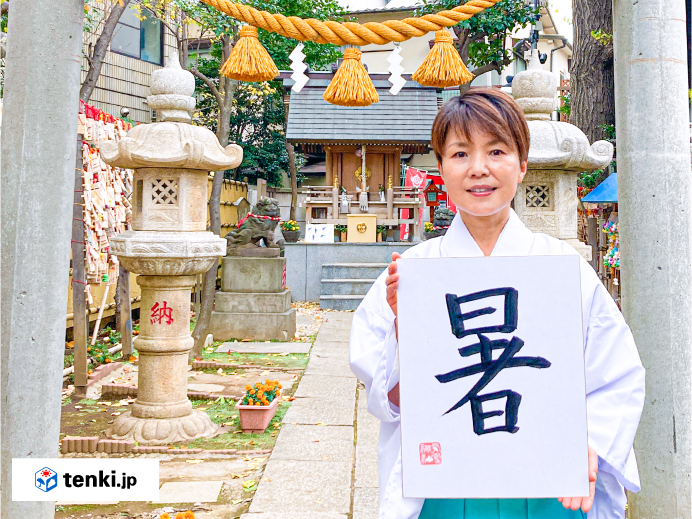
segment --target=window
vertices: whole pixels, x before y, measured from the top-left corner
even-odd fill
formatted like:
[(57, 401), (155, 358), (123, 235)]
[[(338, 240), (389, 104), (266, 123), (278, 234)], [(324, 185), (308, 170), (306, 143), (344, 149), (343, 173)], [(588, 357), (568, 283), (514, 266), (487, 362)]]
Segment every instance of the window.
[(141, 16), (137, 5), (130, 5), (123, 13), (117, 25), (111, 44), (111, 51), (160, 65), (162, 64), (162, 23), (146, 10), (142, 10)]
[(552, 205), (550, 194), (550, 187), (546, 185), (526, 185), (526, 207), (531, 208), (551, 209)]

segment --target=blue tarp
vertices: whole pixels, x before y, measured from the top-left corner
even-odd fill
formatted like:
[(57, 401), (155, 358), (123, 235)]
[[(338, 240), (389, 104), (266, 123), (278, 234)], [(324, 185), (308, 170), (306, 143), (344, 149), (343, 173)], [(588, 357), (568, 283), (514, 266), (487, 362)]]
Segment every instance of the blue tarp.
[(593, 203), (618, 203), (618, 190), (617, 173), (613, 173), (608, 177), (588, 194), (582, 198), (582, 202)]

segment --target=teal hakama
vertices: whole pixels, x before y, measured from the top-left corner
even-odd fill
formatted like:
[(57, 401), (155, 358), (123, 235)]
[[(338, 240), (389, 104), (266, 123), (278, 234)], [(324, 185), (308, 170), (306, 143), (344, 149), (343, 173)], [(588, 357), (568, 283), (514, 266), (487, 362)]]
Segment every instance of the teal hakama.
[(582, 519), (587, 517), (581, 510), (566, 510), (558, 500), (554, 499), (426, 499), (418, 519)]

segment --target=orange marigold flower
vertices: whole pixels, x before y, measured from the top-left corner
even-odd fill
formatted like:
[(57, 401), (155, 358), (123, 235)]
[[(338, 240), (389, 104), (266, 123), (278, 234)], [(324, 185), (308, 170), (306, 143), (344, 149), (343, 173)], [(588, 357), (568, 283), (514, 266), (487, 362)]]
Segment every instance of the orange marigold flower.
[(195, 516), (193, 512), (189, 510), (184, 513), (184, 519), (195, 519)]
[(174, 519), (185, 519), (184, 516), (185, 515), (181, 512), (180, 512), (176, 514), (176, 518)]
[(280, 384), (278, 384), (278, 388), (281, 389), (282, 389), (282, 385)]
[(250, 391), (249, 389), (249, 394), (254, 395), (255, 395), (255, 391), (256, 390), (252, 389)]
[(170, 519), (170, 515), (168, 513), (164, 513), (159, 516), (159, 519)]
[(246, 385), (246, 390), (248, 391), (252, 389), (252, 386), (248, 385)]

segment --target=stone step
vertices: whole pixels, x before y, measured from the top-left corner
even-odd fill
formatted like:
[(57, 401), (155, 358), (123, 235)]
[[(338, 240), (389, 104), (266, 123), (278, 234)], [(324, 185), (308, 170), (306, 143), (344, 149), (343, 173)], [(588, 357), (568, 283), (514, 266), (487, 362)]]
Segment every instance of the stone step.
[(327, 263), (322, 265), (322, 279), (376, 279), (388, 265), (387, 263)]
[(321, 279), (321, 295), (365, 295), (377, 279)]
[(320, 307), (323, 309), (328, 309), (344, 311), (347, 310), (356, 310), (364, 297), (364, 295), (320, 295)]

